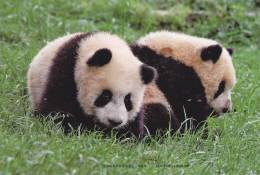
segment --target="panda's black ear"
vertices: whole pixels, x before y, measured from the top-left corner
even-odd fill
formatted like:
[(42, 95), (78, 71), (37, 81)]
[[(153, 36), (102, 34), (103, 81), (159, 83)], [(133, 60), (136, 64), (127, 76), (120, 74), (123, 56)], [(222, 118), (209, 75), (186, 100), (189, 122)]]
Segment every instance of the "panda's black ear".
[(201, 56), (202, 60), (206, 61), (210, 60), (214, 63), (216, 63), (218, 60), (222, 52), (222, 47), (220, 45), (216, 44), (217, 45), (213, 45), (203, 48), (201, 52)]
[(144, 65), (144, 63), (141, 67), (140, 72), (141, 78), (144, 84), (148, 84), (154, 80), (157, 76), (157, 72), (156, 69), (150, 66)]
[(87, 62), (88, 65), (91, 66), (99, 67), (103, 66), (108, 63), (109, 63), (112, 57), (112, 54), (110, 50), (106, 48), (101, 49), (97, 50), (94, 54)]
[(227, 48), (228, 53), (232, 56), (234, 51), (234, 49), (232, 48)]

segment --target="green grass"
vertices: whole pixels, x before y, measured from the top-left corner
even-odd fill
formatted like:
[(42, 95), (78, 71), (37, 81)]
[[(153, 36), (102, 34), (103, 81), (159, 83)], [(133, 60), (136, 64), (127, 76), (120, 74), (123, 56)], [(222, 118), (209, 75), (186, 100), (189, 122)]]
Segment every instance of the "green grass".
[[(0, 1), (0, 126), (0, 174), (260, 174), (260, 68), (260, 30), (259, 1), (255, 0), (246, 1), (238, 0), (229, 1), (197, 0), (173, 1), (169, 0), (125, 1), (118, 0), (108, 1), (104, 0), (82, 1), (21, 0)], [(167, 137), (162, 143), (159, 139), (155, 139), (148, 143), (137, 142), (136, 140), (117, 140), (112, 136), (104, 139), (99, 133), (65, 136), (59, 127), (49, 122), (41, 123), (32, 116), (26, 91), (26, 71), (31, 60), (40, 48), (45, 45), (47, 41), (71, 32), (105, 30), (119, 35), (130, 42), (150, 31), (155, 31), (161, 29), (179, 30), (188, 33), (217, 39), (229, 47), (235, 48), (234, 62), (237, 72), (238, 82), (233, 94), (233, 102), (237, 111), (226, 115), (221, 118), (209, 120), (209, 138), (201, 139), (200, 133), (194, 134), (186, 134), (181, 138)], [(220, 135), (216, 134), (215, 130), (221, 131)]]

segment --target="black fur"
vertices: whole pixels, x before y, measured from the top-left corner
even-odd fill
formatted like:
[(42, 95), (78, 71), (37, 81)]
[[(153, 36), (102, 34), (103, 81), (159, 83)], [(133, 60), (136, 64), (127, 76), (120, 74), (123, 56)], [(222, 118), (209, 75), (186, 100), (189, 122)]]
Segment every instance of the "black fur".
[(143, 83), (146, 84), (150, 83), (154, 78), (156, 73), (155, 72), (154, 68), (151, 67), (146, 65), (142, 65), (141, 67), (141, 71), (140, 72)]
[(87, 62), (87, 63), (89, 66), (93, 66), (100, 67), (105, 65), (110, 62), (111, 58), (112, 58), (112, 54), (110, 50), (105, 48), (101, 49), (100, 49), (97, 51), (95, 53)]
[[(189, 129), (195, 130), (199, 126), (204, 123), (204, 122), (211, 113), (212, 109), (207, 103), (204, 88), (197, 74), (194, 69), (183, 64), (173, 59), (165, 57), (156, 53), (156, 52), (145, 46), (132, 45), (131, 48), (134, 53), (142, 62), (151, 66), (155, 68), (158, 73), (158, 77), (156, 82), (161, 91), (164, 93), (167, 99), (172, 107), (177, 119), (179, 123), (183, 122), (187, 118), (192, 118), (192, 120), (187, 121), (187, 125)], [(158, 123), (154, 122), (156, 128)], [(149, 126), (152, 128), (153, 126)]]
[(162, 134), (167, 130), (168, 130), (171, 128), (175, 131), (180, 127), (180, 123), (178, 121), (175, 117), (173, 112), (169, 111), (166, 107), (159, 103), (151, 103), (143, 106), (144, 110), (143, 116), (144, 120), (144, 123), (148, 130), (148, 131), (145, 132), (148, 133), (153, 136), (157, 133)]
[(222, 51), (222, 47), (220, 45), (216, 44), (217, 45), (212, 45), (202, 49), (201, 54), (202, 61), (203, 60), (205, 61), (212, 60), (213, 63), (216, 63), (218, 60), (220, 56)]
[(108, 103), (111, 101), (113, 95), (111, 91), (109, 90), (104, 90), (95, 101), (94, 104), (95, 106), (99, 107), (103, 107)]
[(225, 81), (221, 81), (221, 83), (220, 83), (217, 91), (214, 95), (214, 98), (217, 98), (223, 91), (224, 93), (225, 87)]
[(81, 108), (76, 98), (77, 95), (76, 84), (74, 80), (74, 70), (75, 64), (77, 57), (77, 50), (79, 46), (79, 42), (83, 39), (91, 35), (91, 33), (86, 33), (75, 36), (71, 39), (60, 48), (53, 60), (52, 67), (51, 65), (50, 70), (49, 77), (47, 83), (39, 108), (36, 112), (41, 114), (46, 115), (50, 113), (60, 113), (65, 114), (65, 119), (64, 117), (63, 122), (66, 131), (68, 129), (70, 124), (74, 129), (75, 128), (82, 124), (82, 127), (86, 127), (91, 128), (93, 125), (92, 117), (85, 114)]
[(127, 111), (131, 111), (133, 109), (133, 105), (131, 99), (131, 94), (129, 94), (125, 96), (124, 101)]

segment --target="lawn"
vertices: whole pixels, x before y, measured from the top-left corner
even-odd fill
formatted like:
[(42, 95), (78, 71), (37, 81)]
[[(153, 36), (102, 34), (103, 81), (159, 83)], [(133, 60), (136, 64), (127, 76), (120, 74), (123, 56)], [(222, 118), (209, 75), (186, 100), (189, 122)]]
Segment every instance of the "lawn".
[[(245, 1), (241, 0), (232, 1), (220, 0), (187, 0), (183, 1), (171, 0), (148, 0), (144, 1), (132, 0), (128, 1), (114, 0), (65, 1), (59, 0), (12, 0), (8, 1), (0, 0), (0, 174), (260, 174), (260, 55), (260, 2), (256, 0)], [(236, 49), (233, 59), (237, 74), (238, 82), (233, 93), (233, 101), (236, 112), (228, 113), (217, 119), (209, 119), (209, 138), (201, 139), (201, 132), (194, 134), (185, 133), (182, 138), (168, 136), (163, 140), (156, 138), (148, 142), (139, 142), (133, 139), (118, 140), (113, 136), (104, 138), (98, 133), (73, 134), (65, 136), (59, 126), (47, 121), (42, 123), (33, 117), (26, 92), (26, 72), (29, 64), (33, 57), (46, 42), (64, 34), (79, 31), (109, 31), (119, 35), (131, 43), (147, 32), (164, 29), (186, 32), (190, 34), (216, 39), (226, 46)]]

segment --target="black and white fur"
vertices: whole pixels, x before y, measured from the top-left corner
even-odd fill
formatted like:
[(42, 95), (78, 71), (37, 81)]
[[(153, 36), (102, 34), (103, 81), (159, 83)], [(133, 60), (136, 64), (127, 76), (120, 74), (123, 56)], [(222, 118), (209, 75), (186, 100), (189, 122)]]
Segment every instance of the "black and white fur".
[(93, 128), (96, 124), (104, 128), (123, 128), (136, 120), (139, 112), (140, 112), (146, 85), (153, 81), (156, 73), (155, 69), (142, 63), (134, 56), (129, 47), (124, 41), (117, 36), (102, 32), (95, 33), (77, 33), (68, 35), (57, 39), (47, 44), (35, 57), (29, 67), (27, 78), (28, 90), (33, 110), (36, 114), (45, 115), (60, 113), (64, 115), (63, 123), (65, 127), (77, 127), (80, 125), (89, 129)]
[(136, 43), (131, 46), (133, 52), (142, 62), (155, 68), (158, 72), (158, 78), (155, 85), (153, 84), (154, 93), (150, 92), (155, 100), (150, 100), (149, 96), (144, 98), (146, 109), (144, 116), (145, 124), (150, 131), (154, 134), (159, 129), (167, 129), (171, 122), (171, 127), (175, 130), (182, 126), (195, 131), (212, 113), (217, 115), (232, 110), (231, 95), (231, 91), (236, 82), (235, 71), (231, 60), (232, 50), (225, 48), (214, 40), (207, 39), (174, 32), (162, 31), (149, 34), (139, 39)]

